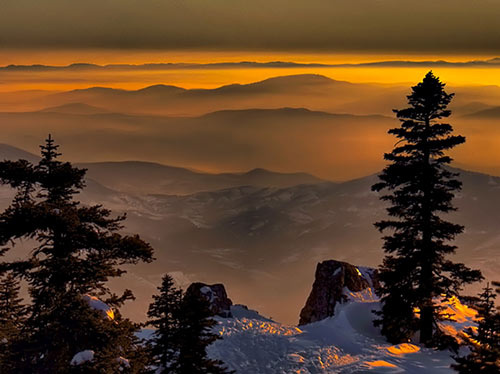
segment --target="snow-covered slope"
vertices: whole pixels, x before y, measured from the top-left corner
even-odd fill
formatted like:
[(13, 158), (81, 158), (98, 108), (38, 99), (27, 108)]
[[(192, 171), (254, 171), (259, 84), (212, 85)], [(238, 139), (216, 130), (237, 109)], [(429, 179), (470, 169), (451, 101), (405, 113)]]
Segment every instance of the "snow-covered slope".
[[(217, 318), (219, 323), (217, 330), (223, 338), (209, 347), (209, 354), (214, 358), (220, 359), (239, 374), (292, 374), (361, 373), (454, 373), (450, 368), (452, 361), (449, 351), (436, 351), (411, 344), (389, 345), (372, 324), (374, 316), (371, 311), (379, 308), (379, 302), (366, 300), (360, 297), (348, 303), (337, 305), (334, 317), (300, 327), (287, 326), (263, 317), (253, 311), (237, 306), (232, 307), (233, 318)], [(454, 313), (459, 323), (452, 324), (457, 331), (473, 325), (474, 311), (459, 303), (458, 299), (451, 299), (448, 311)]]

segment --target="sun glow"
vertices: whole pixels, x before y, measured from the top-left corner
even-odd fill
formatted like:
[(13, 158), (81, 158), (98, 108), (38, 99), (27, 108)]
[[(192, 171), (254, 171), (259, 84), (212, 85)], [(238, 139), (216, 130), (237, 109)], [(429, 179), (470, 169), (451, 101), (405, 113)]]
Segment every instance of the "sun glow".
[[(133, 90), (156, 84), (176, 85), (185, 88), (212, 88), (235, 83), (246, 84), (276, 76), (300, 74), (321, 74), (333, 79), (359, 83), (369, 83), (399, 85), (407, 85), (418, 81), (431, 67), (427, 66), (415, 67), (382, 67), (378, 66), (348, 67), (316, 67), (244, 68), (236, 66), (227, 68), (211, 68), (148, 70), (113, 69), (109, 70), (20, 71), (16, 70), (0, 71), (1, 82), (0, 91), (4, 92), (24, 90), (67, 90), (97, 86), (102, 86)], [(45, 51), (32, 50), (28, 51), (0, 51), (3, 67), (10, 64), (21, 65), (35, 65), (65, 66), (75, 63), (89, 63), (101, 65), (116, 64), (126, 64), (139, 65), (153, 63), (194, 63), (199, 64), (248, 61), (260, 63), (278, 61), (284, 62), (330, 64), (353, 64), (386, 61), (428, 61), (445, 60), (451, 62), (461, 62), (475, 60), (487, 60), (494, 56), (456, 56), (375, 54), (325, 54), (315, 53), (241, 52), (159, 51), (136, 51), (114, 50)], [(500, 68), (490, 67), (434, 67), (435, 72), (449, 85), (500, 85)]]
[(192, 50), (184, 49), (180, 50), (116, 49), (32, 49), (1, 49), (0, 58), (3, 66), (12, 64), (23, 65), (39, 64), (61, 66), (67, 65), (77, 62), (84, 62), (104, 65), (109, 64), (140, 64), (156, 62), (185, 63), (202, 63), (225, 62), (254, 61), (258, 62), (279, 61), (292, 61), (300, 63), (309, 63), (314, 62), (326, 64), (357, 63), (400, 60), (405, 61), (430, 61), (445, 60), (451, 62), (459, 62), (477, 60), (486, 60), (499, 56), (484, 54), (477, 55), (457, 54), (448, 54), (444, 55), (433, 53), (373, 53), (369, 52), (353, 53), (288, 52), (278, 51), (256, 51)]
[[(235, 83), (247, 84), (277, 76), (308, 74), (319, 74), (337, 80), (348, 81), (352, 83), (366, 83), (400, 85), (407, 86), (419, 80), (430, 68), (426, 67), (412, 68), (376, 68), (354, 67), (348, 68), (310, 67), (299, 67), (295, 68), (280, 68), (196, 69), (141, 71), (118, 70), (99, 72), (92, 71), (62, 72), (1, 72), (2, 83), (0, 91), (7, 92), (26, 90), (53, 90), (58, 91), (101, 86), (124, 89), (134, 90), (157, 84), (164, 84), (173, 85), (185, 88), (214, 88)], [(488, 68), (435, 68), (441, 79), (449, 85), (459, 86), (478, 85), (500, 85), (500, 69)]]

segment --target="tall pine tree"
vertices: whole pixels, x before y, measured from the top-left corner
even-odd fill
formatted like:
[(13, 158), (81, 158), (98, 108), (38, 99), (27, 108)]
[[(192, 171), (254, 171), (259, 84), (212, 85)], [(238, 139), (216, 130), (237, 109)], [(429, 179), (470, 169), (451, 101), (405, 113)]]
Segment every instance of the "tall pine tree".
[[(389, 203), (387, 213), (392, 218), (375, 223), (380, 231), (390, 230), (389, 235), (383, 237), (386, 256), (380, 269), (381, 293), (383, 304), (378, 324), (382, 326), (382, 332), (393, 344), (409, 340), (416, 330), (420, 331), (420, 342), (429, 345), (434, 345), (433, 338), (438, 329), (437, 322), (443, 318), (435, 298), (457, 295), (463, 285), (481, 279), (481, 272), (472, 270), (460, 263), (454, 263), (446, 257), (455, 252), (456, 247), (450, 243), (464, 228), (443, 219), (443, 215), (455, 210), (452, 204), (453, 195), (461, 189), (461, 182), (455, 178), (459, 175), (445, 168), (452, 160), (445, 152), (466, 141), (464, 137), (452, 135), (452, 126), (440, 120), (450, 116), (451, 111), (446, 108), (454, 96), (444, 91), (444, 84), (430, 71), (421, 82), (413, 87), (408, 99), (409, 108), (394, 111), (401, 122), (401, 126), (388, 131), (399, 139), (395, 148), (383, 157), (390, 162), (379, 176), (380, 182), (371, 187), (375, 191), (387, 191), (380, 199)], [(419, 310), (418, 316), (414, 312), (415, 308)]]
[(492, 288), (488, 284), (479, 297), (478, 312), (478, 320), (477, 332), (470, 330), (468, 331), (469, 335), (467, 342), (471, 352), (467, 356), (459, 357), (453, 357), (457, 363), (452, 365), (455, 370), (461, 374), (474, 374), (478, 373), (487, 374), (496, 374), (500, 373), (500, 313), (496, 310), (494, 301), (496, 296)]
[(134, 335), (136, 328), (131, 322), (121, 317), (117, 310), (113, 318), (91, 307), (89, 301), (97, 297), (106, 299), (110, 307), (118, 308), (124, 300), (132, 298), (128, 291), (122, 297), (112, 294), (106, 284), (109, 278), (118, 277), (124, 273), (120, 265), (152, 261), (152, 248), (136, 235), (126, 236), (119, 234), (124, 216), (113, 218), (110, 211), (100, 206), (83, 206), (73, 198), (84, 186), (85, 170), (75, 168), (69, 163), (59, 161), (58, 147), (49, 135), (45, 145), (41, 146), (42, 158), (36, 166), (24, 160), (0, 162), (0, 183), (9, 185), (17, 191), (14, 201), (0, 216), (0, 247), (11, 251), (18, 240), (29, 239), (36, 243), (27, 259), (8, 263), (6, 268), (27, 281), (31, 298), (24, 330), (26, 339), (17, 347), (18, 361), (14, 373), (51, 374), (82, 372), (81, 368), (70, 364), (74, 355), (85, 350), (93, 350), (95, 354), (94, 360), (86, 364), (85, 373), (104, 373), (135, 372), (139, 370), (132, 362), (128, 363), (119, 357), (131, 357), (137, 354)]

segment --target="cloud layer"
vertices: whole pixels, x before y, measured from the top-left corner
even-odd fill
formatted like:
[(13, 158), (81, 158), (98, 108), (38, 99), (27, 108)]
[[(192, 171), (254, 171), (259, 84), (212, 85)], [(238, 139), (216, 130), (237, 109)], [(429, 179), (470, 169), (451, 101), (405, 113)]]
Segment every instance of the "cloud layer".
[(0, 16), (0, 45), (5, 48), (82, 48), (185, 49), (323, 51), (333, 52), (354, 51), (473, 53), (491, 53), (497, 51), (500, 34), (497, 22), (500, 11), (500, 3), (495, 0), (440, 0), (424, 0), (417, 2), (405, 0), (337, 0), (333, 1), (315, 0), (255, 0), (251, 2), (240, 0), (106, 0), (78, 2), (63, 0), (2, 0)]

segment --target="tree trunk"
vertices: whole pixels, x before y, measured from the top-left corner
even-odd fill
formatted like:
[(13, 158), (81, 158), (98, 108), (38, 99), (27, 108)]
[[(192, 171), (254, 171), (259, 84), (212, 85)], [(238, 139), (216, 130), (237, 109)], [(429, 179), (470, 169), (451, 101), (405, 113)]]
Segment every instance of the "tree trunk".
[(420, 343), (427, 345), (432, 341), (433, 334), (434, 312), (432, 296), (432, 276), (433, 274), (432, 269), (433, 265), (432, 260), (433, 254), (431, 248), (432, 239), (430, 198), (430, 194), (433, 187), (430, 180), (431, 166), (430, 154), (427, 142), (427, 137), (429, 133), (430, 119), (426, 117), (425, 124), (426, 137), (424, 143), (424, 162), (423, 189), (424, 199), (422, 205), (422, 237), (421, 272), (421, 276), (419, 288), (421, 289), (423, 299), (420, 305)]
[(420, 315), (420, 343), (430, 347), (433, 336), (433, 328), (434, 322), (433, 313), (433, 307), (428, 305), (421, 308)]

